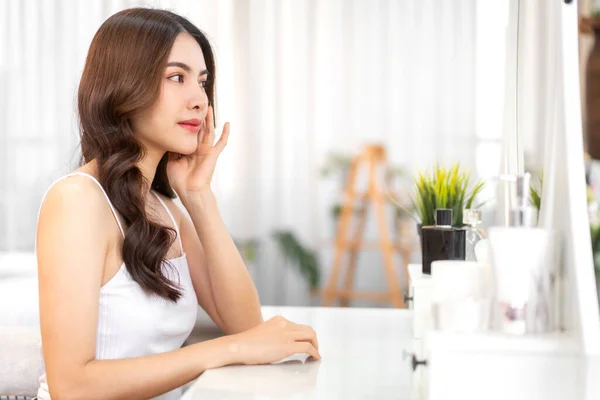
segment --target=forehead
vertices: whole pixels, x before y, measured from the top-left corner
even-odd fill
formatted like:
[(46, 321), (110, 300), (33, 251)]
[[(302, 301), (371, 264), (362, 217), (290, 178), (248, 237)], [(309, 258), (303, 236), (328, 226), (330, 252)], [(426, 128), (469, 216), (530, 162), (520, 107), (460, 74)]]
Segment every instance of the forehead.
[(172, 47), (168, 58), (168, 62), (176, 61), (184, 63), (190, 66), (193, 70), (202, 71), (206, 69), (206, 66), (202, 50), (196, 40), (187, 32), (182, 32), (177, 37)]

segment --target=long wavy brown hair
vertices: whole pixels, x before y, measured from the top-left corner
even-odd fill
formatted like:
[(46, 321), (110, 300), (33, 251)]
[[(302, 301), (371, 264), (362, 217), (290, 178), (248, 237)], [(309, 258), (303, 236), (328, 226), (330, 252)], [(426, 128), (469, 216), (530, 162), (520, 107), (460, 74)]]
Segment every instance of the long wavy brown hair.
[[(185, 18), (165, 10), (142, 8), (130, 8), (114, 14), (104, 22), (92, 40), (78, 90), (78, 107), (82, 156), (80, 166), (96, 159), (99, 180), (124, 223), (126, 232), (122, 250), (122, 257), (128, 271), (145, 292), (176, 302), (181, 296), (180, 287), (165, 276), (161, 266), (175, 238), (174, 229), (150, 222), (145, 210), (144, 190), (148, 185), (136, 163), (144, 157), (144, 148), (134, 135), (131, 125), (131, 117), (151, 107), (159, 99), (164, 71), (172, 45), (179, 33), (186, 32), (193, 36), (201, 47), (209, 74), (206, 90), (209, 103), (214, 106), (215, 65), (213, 52), (206, 35)], [(168, 180), (166, 170), (168, 153), (164, 155), (158, 166), (151, 188), (170, 198), (177, 197)]]

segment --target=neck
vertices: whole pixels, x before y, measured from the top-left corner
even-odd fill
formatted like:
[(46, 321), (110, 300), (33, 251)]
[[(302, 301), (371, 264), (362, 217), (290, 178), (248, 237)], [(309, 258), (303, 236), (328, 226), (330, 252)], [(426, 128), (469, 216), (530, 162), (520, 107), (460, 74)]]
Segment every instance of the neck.
[(144, 158), (137, 163), (136, 165), (141, 171), (145, 181), (148, 183), (148, 187), (144, 187), (144, 194), (149, 196), (150, 189), (155, 176), (158, 165), (160, 161), (164, 155), (164, 151), (160, 151), (152, 150), (148, 149)]
[[(155, 177), (158, 165), (160, 161), (165, 153), (164, 151), (160, 151), (155, 149), (147, 148), (144, 158), (139, 161), (135, 164), (140, 170), (145, 182), (148, 182), (148, 186), (143, 188), (144, 197), (147, 197), (150, 193), (151, 185)], [(96, 158), (89, 162), (91, 163), (85, 164), (90, 166), (90, 172), (98, 178), (98, 164)]]

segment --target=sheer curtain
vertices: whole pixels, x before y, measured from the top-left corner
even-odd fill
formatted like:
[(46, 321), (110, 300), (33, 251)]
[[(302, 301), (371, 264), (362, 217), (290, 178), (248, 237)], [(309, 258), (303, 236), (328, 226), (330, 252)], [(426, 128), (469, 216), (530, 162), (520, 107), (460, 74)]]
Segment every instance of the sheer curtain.
[[(0, 86), (2, 90), (0, 97), (0, 228), (0, 249), (13, 250), (32, 250), (38, 208), (44, 191), (53, 180), (75, 168), (79, 157), (76, 109), (76, 91), (89, 45), (94, 34), (104, 20), (115, 12), (139, 3), (128, 1), (7, 0), (0, 3)], [(177, 2), (177, 9), (191, 17), (199, 25), (210, 32), (216, 42), (224, 31), (228, 35), (231, 29), (231, 2)], [(174, 1), (146, 2), (149, 6), (173, 8)], [(222, 55), (224, 72), (231, 65), (224, 50)], [(223, 76), (223, 87), (232, 80)], [(225, 37), (221, 42), (228, 43), (232, 39)]]
[[(339, 182), (320, 179), (318, 168), (328, 151), (357, 152), (364, 142), (381, 142), (386, 145), (392, 162), (413, 169), (429, 166), (434, 161), (460, 160), (466, 165), (474, 165), (476, 143), (474, 107), (475, 93), (475, 1), (333, 1), (272, 2), (262, 1), (241, 2), (249, 9), (236, 9), (237, 64), (235, 94), (237, 124), (232, 125), (231, 164), (224, 162), (221, 171), (231, 171), (232, 179), (218, 179), (231, 186), (230, 225), (234, 231), (262, 239), (259, 288), (266, 301), (293, 303), (306, 300), (306, 286), (293, 269), (283, 267), (271, 242), (265, 240), (274, 229), (291, 229), (307, 244), (319, 249), (324, 280), (328, 275), (332, 252), (326, 245), (334, 233), (329, 208), (339, 194)], [(375, 290), (386, 286), (378, 254), (361, 254), (356, 281), (359, 289)]]
[[(476, 151), (499, 157), (499, 148), (485, 144), (499, 137), (479, 132), (488, 129), (482, 121), (483, 99), (490, 94), (477, 87), (489, 73), (481, 74), (481, 67), (489, 64), (477, 51), (487, 48), (476, 35), (484, 17), (493, 20), (493, 15), (478, 14), (476, 0), (431, 1), (357, 0), (294, 1), (284, 0), (123, 1), (10, 0), (0, 3), (0, 228), (0, 249), (32, 251), (38, 207), (44, 191), (53, 180), (74, 168), (78, 157), (75, 105), (76, 88), (91, 38), (103, 21), (114, 12), (135, 5), (167, 8), (184, 15), (207, 33), (216, 49), (218, 76), (217, 122), (220, 129), (225, 121), (231, 121), (232, 132), (229, 144), (218, 165), (213, 186), (219, 200), (221, 212), (234, 238), (260, 240), (260, 252), (252, 271), (264, 304), (306, 304), (309, 300), (306, 281), (280, 257), (270, 238), (276, 229), (291, 229), (307, 247), (319, 248), (323, 281), (327, 278), (331, 249), (320, 246), (334, 234), (328, 208), (339, 194), (337, 182), (322, 179), (317, 171), (329, 151), (356, 153), (366, 141), (385, 143), (391, 163), (413, 170), (427, 167), (436, 161), (459, 162), (466, 166), (496, 172)], [(385, 287), (383, 272), (377, 265), (378, 256), (368, 256), (361, 260), (356, 280), (359, 288)]]

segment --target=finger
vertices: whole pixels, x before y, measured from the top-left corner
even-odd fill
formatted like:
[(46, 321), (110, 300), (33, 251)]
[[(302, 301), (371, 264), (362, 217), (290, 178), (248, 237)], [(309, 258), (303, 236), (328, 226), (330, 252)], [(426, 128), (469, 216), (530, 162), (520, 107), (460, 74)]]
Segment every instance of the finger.
[(316, 334), (313, 329), (307, 326), (301, 326), (291, 334), (295, 341), (310, 342), (318, 351), (319, 346)]
[(229, 122), (226, 122), (221, 135), (215, 147), (216, 147), (219, 153), (223, 151), (223, 150), (226, 146), (229, 138), (230, 126)]
[(208, 113), (205, 119), (201, 130), (202, 136), (202, 140), (199, 142), (203, 144), (208, 144), (209, 140), (209, 133), (211, 128), (208, 121)]
[(321, 359), (320, 353), (318, 351), (311, 343), (307, 342), (295, 342), (292, 346), (294, 353), (307, 353), (315, 359), (317, 360)]
[(205, 136), (206, 123), (204, 123), (198, 132), (197, 139), (199, 145), (202, 144), (204, 139), (206, 135)]
[(206, 126), (207, 130), (206, 131), (208, 134), (206, 138), (206, 143), (207, 143), (212, 146), (214, 143), (214, 138), (215, 134), (214, 129), (214, 119), (213, 110), (212, 106), (209, 106), (207, 115), (206, 120)]

